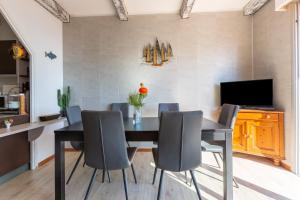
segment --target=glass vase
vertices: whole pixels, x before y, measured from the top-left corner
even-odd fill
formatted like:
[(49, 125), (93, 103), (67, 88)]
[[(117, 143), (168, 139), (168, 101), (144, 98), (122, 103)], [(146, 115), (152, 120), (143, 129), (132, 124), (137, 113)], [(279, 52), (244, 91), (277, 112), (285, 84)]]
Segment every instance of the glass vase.
[(137, 124), (141, 122), (142, 118), (142, 107), (136, 107), (135, 106), (133, 115), (134, 121), (134, 123)]

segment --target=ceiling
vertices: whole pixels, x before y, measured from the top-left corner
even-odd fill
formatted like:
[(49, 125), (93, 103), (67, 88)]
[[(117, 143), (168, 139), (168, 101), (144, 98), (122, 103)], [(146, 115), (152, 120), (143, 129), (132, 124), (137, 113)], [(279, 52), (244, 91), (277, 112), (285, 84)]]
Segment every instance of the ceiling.
[[(63, 7), (69, 12), (71, 16), (100, 16), (115, 15), (116, 13), (115, 9), (113, 5), (112, 0), (56, 0)], [(179, 13), (180, 7), (183, 0), (124, 0), (129, 15), (159, 14), (172, 13)], [(231, 11), (242, 10), (249, 0), (196, 0), (193, 8), (192, 13), (199, 12), (206, 12), (227, 11)]]

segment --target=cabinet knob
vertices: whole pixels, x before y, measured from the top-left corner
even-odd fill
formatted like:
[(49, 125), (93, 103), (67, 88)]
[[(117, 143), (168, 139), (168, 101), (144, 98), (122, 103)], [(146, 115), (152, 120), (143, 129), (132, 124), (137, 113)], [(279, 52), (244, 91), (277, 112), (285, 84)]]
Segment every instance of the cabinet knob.
[(266, 118), (269, 119), (272, 117), (269, 115), (267, 115)]

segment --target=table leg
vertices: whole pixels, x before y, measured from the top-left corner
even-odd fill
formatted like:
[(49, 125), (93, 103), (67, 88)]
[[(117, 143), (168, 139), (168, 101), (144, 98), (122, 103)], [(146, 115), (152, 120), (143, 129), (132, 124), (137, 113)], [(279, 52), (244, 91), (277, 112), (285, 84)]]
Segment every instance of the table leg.
[(55, 134), (55, 200), (64, 200), (65, 198), (65, 162), (64, 145), (64, 141), (61, 141)]
[(233, 198), (233, 180), (232, 155), (232, 131), (225, 133), (225, 140), (223, 148), (223, 187), (224, 199), (227, 200), (232, 200)]

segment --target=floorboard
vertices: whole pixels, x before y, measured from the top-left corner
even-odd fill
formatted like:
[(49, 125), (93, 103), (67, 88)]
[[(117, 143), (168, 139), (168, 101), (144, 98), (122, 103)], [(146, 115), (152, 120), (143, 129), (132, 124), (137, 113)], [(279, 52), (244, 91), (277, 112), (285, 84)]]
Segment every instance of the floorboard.
[[(241, 200), (265, 200), (269, 199), (284, 200), (297, 200), (300, 196), (300, 178), (283, 168), (274, 166), (268, 159), (260, 158), (238, 154), (234, 158), (234, 174), (241, 188), (234, 188), (234, 199)], [(0, 200), (39, 200), (54, 199), (54, 162), (53, 160), (33, 171), (29, 171), (20, 175), (7, 183), (0, 185)], [(152, 200), (156, 199), (158, 187), (159, 175), (154, 186), (151, 183), (154, 170), (154, 164), (150, 152), (139, 152), (134, 161), (138, 182), (137, 186), (134, 182), (131, 169), (127, 169), (128, 181), (129, 200)], [(204, 153), (203, 166), (195, 172), (196, 178), (204, 200), (222, 200), (222, 169), (219, 169), (211, 153)], [(90, 200), (108, 200), (125, 199), (125, 197), (121, 171), (111, 171), (112, 184), (107, 181), (102, 185), (101, 180), (102, 171), (97, 172), (96, 180), (90, 195)], [(192, 187), (185, 184), (184, 173), (172, 173), (168, 172), (165, 176), (162, 193), (162, 200), (188, 200), (197, 199), (196, 192), (193, 185)], [(92, 174), (92, 169), (87, 166), (83, 168), (81, 162), (70, 183), (66, 188), (66, 200), (79, 200), (83, 199), (89, 180)], [(79, 154), (75, 152), (66, 152), (66, 175), (68, 175)]]

